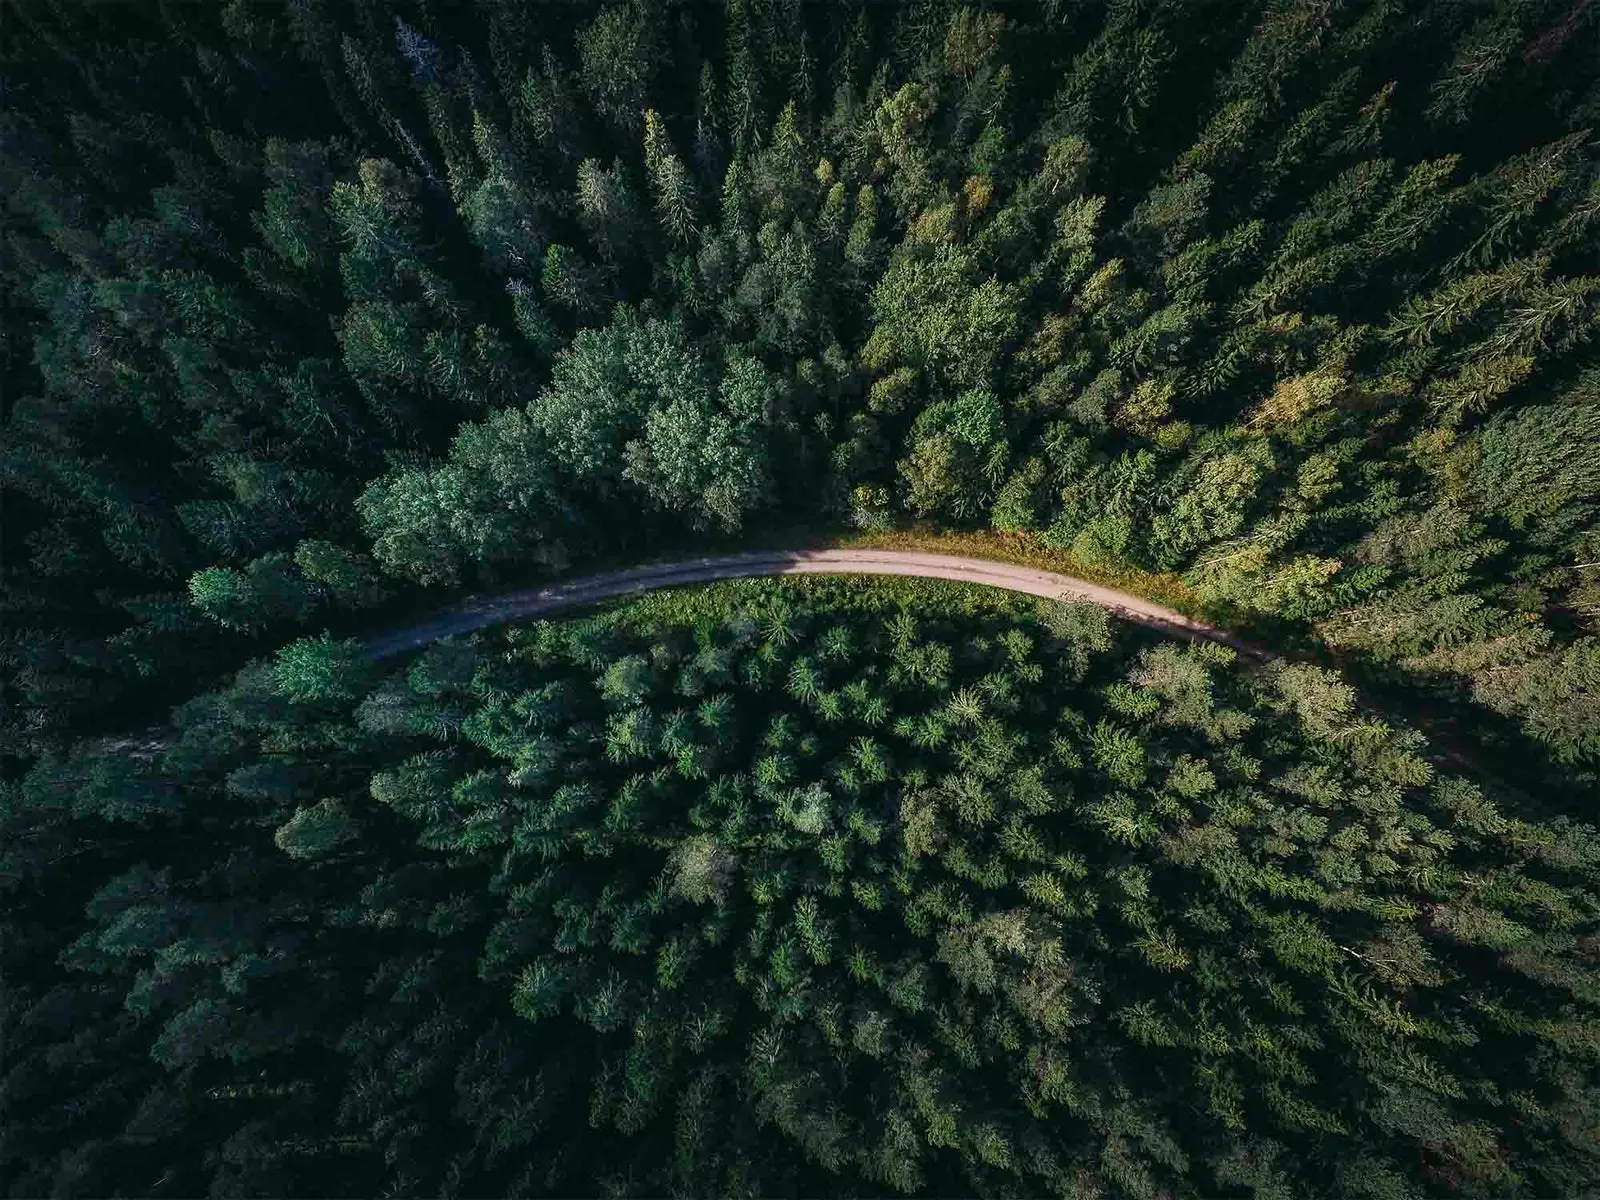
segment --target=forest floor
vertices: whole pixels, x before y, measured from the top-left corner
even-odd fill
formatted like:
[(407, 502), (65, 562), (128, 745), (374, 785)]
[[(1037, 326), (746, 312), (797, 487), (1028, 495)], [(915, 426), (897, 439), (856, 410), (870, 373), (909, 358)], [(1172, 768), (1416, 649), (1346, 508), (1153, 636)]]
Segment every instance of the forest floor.
[(689, 558), (598, 573), (540, 587), (468, 599), (422, 623), (391, 630), (368, 640), (371, 657), (386, 658), (446, 637), (530, 616), (536, 616), (642, 591), (744, 577), (802, 574), (853, 574), (909, 576), (978, 584), (1055, 600), (1094, 603), (1127, 620), (1178, 636), (1220, 642), (1256, 660), (1269, 657), (1267, 651), (1214, 625), (1130, 591), (1020, 562), (919, 550), (846, 545), (834, 548), (756, 551), (730, 555)]

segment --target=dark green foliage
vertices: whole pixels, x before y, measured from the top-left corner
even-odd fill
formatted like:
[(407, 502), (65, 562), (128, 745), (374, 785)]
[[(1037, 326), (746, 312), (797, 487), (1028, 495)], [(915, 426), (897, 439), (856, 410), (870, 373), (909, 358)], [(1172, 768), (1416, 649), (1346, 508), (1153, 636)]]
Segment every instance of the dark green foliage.
[[(1193, 1194), (1577, 1196), (1600, 1168), (1593, 1126), (1600, 851), (1591, 829), (1515, 819), (1482, 787), (1438, 766), (1423, 738), (1366, 714), (1338, 675), (1306, 664), (1243, 670), (1227, 650), (1112, 632), (1105, 613), (956, 586), (742, 583), (641, 599), (598, 615), (437, 645), (384, 680), (362, 682), (331, 643), (301, 643), (180, 715), (181, 739), (134, 772), (89, 759), (34, 769), (8, 819), (8, 879), (25, 880), (63, 828), (97, 810), (125, 834), (97, 844), (104, 884), (87, 885), (50, 992), (25, 1013), (7, 1088), (7, 1167), (22, 1190), (93, 1190), (131, 1161), (180, 1190), (538, 1194), (759, 1192)], [(48, 1115), (60, 1090), (98, 1096), (97, 1140)], [(150, 821), (169, 836), (118, 867), (115, 848)], [(43, 1072), (71, 1045), (93, 1048), (65, 1077)], [(229, 812), (209, 800), (225, 777)]]
[[(810, 4), (780, 0), (531, 7), (511, 0), (112, 4), (11, 0), (0, 45), (0, 1007), (0, 1179), (7, 1194), (541, 1194), (1582, 1195), (1594, 1179), (1593, 853), (1589, 826), (1535, 823), (1534, 802), (1589, 820), (1600, 750), (1600, 380), (1592, 366), (1600, 267), (1600, 7), (1577, 0)], [(378, 678), (352, 641), (429, 585), (482, 586), (803, 526), (888, 528), (905, 519), (1032, 533), (1094, 565), (1176, 573), (1217, 614), (1339, 655), (1451, 742), (1434, 760), (1313, 667), (1253, 679), (1188, 650), (1114, 645), (1097, 615), (880, 614), (842, 588), (824, 605), (762, 599), (741, 616), (688, 603), (429, 652), (401, 677)], [(1531, 799), (1429, 772), (1466, 754), (1551, 783)], [(180, 701), (177, 736), (147, 728)]]
[[(1040, 532), (1092, 562), (1182, 573), (1207, 602), (1254, 619), (1286, 619), (1400, 677), (1498, 709), (1565, 760), (1591, 759), (1592, 688), (1568, 649), (1597, 631), (1587, 591), (1597, 493), (1594, 380), (1583, 373), (1597, 297), (1596, 20), (1588, 5), (1395, 3), (815, 6), (756, 0), (719, 7), (651, 2), (527, 14), (500, 0), (463, 7), (228, 4), (211, 12), (18, 2), (7, 41), (5, 463), (10, 757), (23, 761), (90, 721), (116, 727), (135, 686), (178, 700), (190, 681), (173, 647), (204, 636), (219, 670), (257, 646), (396, 594), (356, 565), (369, 553), (402, 584), (543, 571), (781, 523), (888, 525), (899, 516)], [(1464, 543), (1412, 551), (1393, 537), (1442, 509), (1461, 515)]]
[[(1566, 757), (1582, 757), (1586, 687), (1533, 683), (1594, 621), (1579, 601), (1595, 498), (1592, 387), (1577, 370), (1595, 316), (1594, 17), (1523, 2), (1472, 20), (1457, 5), (1117, 5), (1112, 10), (826, 9), (753, 0), (724, 10), (643, 2), (531, 19), (497, 0), (455, 13), (232, 5), (210, 14), (19, 7), (6, 63), (13, 133), (6, 143), (6, 402), (11, 690), (20, 707), (7, 744), (23, 759), (151, 676), (181, 694), (169, 645), (194, 634), (183, 583), (219, 647), (382, 600), (376, 578), (317, 566), (366, 552), (406, 580), (464, 579), (502, 562), (541, 568), (779, 520), (884, 525), (900, 514), (1047, 533), (1088, 560), (1183, 572), (1211, 603), (1301, 622), (1420, 678), (1458, 681)], [(1482, 529), (1474, 555), (1362, 557), (1369, 534), (1428, 515), (1446, 501)], [(1413, 651), (1351, 630), (1354, 612), (1414, 612)], [(1452, 598), (1479, 611), (1466, 635), (1426, 605)], [(646, 361), (667, 376), (617, 390)], [(592, 403), (606, 429), (559, 416)]]

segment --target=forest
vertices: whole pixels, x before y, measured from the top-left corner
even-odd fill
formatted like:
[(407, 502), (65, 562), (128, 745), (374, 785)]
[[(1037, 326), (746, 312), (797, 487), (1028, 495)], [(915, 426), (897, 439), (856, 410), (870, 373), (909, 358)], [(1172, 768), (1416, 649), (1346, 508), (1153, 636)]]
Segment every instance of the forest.
[(371, 663), (355, 642), (305, 637), (178, 709), (176, 741), (144, 760), (88, 750), (30, 773), (25, 848), (9, 861), (24, 919), (54, 936), (41, 887), (65, 856), (95, 877), (58, 959), (67, 974), (21, 1023), (47, 1043), (8, 1073), (15, 1194), (875, 1195), (1252, 1196), (1580, 1195), (1600, 1170), (1593, 1089), (1600, 1020), (1594, 934), (1600, 839), (1591, 825), (1518, 819), (1475, 783), (1436, 764), (1424, 737), (1367, 714), (1333, 671), (1283, 661), (1246, 671), (1229, 650), (1115, 628), (1104, 611), (950, 584), (756, 581), (651, 596), (592, 615), (438, 643), (398, 669)]
[[(1600, 9), (1586, 0), (631, 0), (603, 5), (512, 0), (10, 0), (0, 26), (0, 1184), (9, 1196), (940, 1194), (1089, 1197), (1582, 1197), (1600, 1174), (1600, 154)], [(1196, 613), (1275, 649), (1265, 666), (1133, 628), (1099, 610), (932, 584), (757, 582), (662, 593), (373, 661), (364, 638), (459, 597), (666, 557), (812, 537), (979, 535), (1069, 570), (1179, 588)]]

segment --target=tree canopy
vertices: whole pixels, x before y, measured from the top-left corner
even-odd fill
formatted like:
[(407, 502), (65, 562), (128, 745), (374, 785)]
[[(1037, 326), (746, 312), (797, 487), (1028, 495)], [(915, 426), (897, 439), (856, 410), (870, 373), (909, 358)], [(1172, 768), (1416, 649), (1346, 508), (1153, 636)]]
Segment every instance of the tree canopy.
[[(1116, 629), (1103, 611), (949, 585), (823, 581), (726, 584), (436, 645), (381, 676), (322, 641), (298, 643), (180, 713), (180, 738), (144, 767), (90, 754), (34, 768), (8, 818), (6, 876), (15, 895), (88, 820), (118, 832), (86, 844), (106, 865), (85, 891), (58, 979), (23, 1012), (21, 1047), (8, 1076), (6, 1156), (16, 1189), (262, 1192), (400, 1190), (535, 1194), (873, 1191), (922, 1194), (1482, 1196), (1581, 1194), (1600, 1166), (1592, 1125), (1599, 844), (1592, 828), (1513, 816), (1515, 797), (1459, 773), (1417, 733), (1375, 716), (1333, 671), (1303, 663), (1245, 667), (1227, 649)], [(57, 1117), (62, 1090), (99, 1096), (93, 1111)]]
[[(204, 11), (17, 1), (6, 46), (4, 338), (8, 755), (17, 768), (86, 728), (116, 730), (151, 685), (175, 703), (190, 689), (180, 645), (203, 644), (219, 669), (429, 584), (470, 584), (800, 525), (885, 527), (910, 519), (1025, 534), (1105, 569), (1176, 573), (1214, 609), (1336, 646), (1381, 678), (1520, 730), (1553, 770), (1593, 762), (1597, 441), (1591, 347), (1596, 291), (1596, 18), (1586, 4), (1221, 3), (839, 6), (744, 0), (724, 6), (654, 0), (529, 15), (509, 1), (226, 4)], [(333, 554), (352, 564), (336, 584), (312, 564)]]
[[(8, 1194), (1056, 1194), (1064, 1196), (1584, 1196), (1595, 1178), (1593, 796), (1600, 792), (1600, 141), (1600, 7), (1584, 0), (640, 1), (533, 7), (516, 0), (267, 0), (127, 5), (10, 0), (0, 50), (0, 1080), (0, 1190)], [(1180, 603), (1285, 655), (1269, 672), (1110, 626), (1102, 615), (891, 589), (722, 589), (428, 649), (396, 671), (370, 660), (365, 637), (456, 598), (616, 564), (908, 526), (959, 535)]]

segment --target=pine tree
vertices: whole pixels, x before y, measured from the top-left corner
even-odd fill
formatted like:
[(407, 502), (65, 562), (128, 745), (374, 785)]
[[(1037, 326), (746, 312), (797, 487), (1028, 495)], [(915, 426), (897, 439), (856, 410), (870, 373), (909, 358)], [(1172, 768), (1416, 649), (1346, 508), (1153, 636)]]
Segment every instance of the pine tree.
[(673, 153), (658, 116), (652, 109), (645, 112), (645, 160), (659, 221), (669, 237), (677, 244), (684, 245), (692, 242), (699, 233), (694, 208), (694, 192), (692, 178), (681, 160)]

